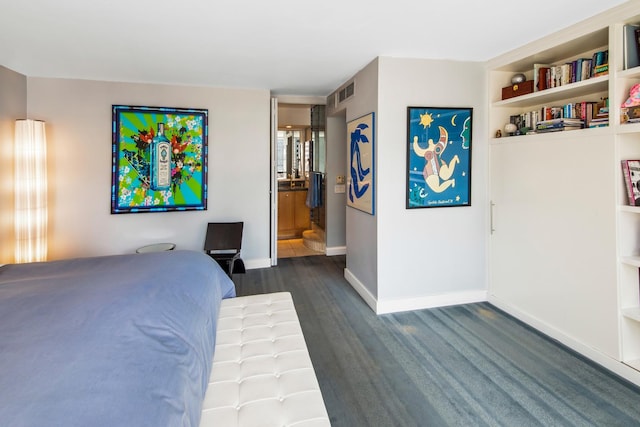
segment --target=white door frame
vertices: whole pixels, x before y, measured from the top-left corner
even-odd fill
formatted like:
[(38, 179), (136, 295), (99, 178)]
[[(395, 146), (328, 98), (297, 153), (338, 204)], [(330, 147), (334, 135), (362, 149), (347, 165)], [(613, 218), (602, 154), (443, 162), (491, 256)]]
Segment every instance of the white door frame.
[(277, 160), (277, 142), (278, 120), (278, 99), (272, 96), (271, 101), (271, 134), (270, 167), (271, 172), (270, 195), (270, 211), (271, 215), (270, 236), (270, 248), (271, 266), (276, 266), (278, 257), (277, 251), (278, 211)]
[(271, 205), (270, 238), (271, 236), (270, 246), (271, 266), (277, 266), (278, 219), (277, 221), (278, 205), (277, 168), (277, 143), (278, 121), (278, 103), (289, 104), (326, 105), (326, 97), (318, 96), (306, 96), (282, 95), (277, 97), (271, 96), (271, 144), (270, 169), (271, 173), (270, 200)]

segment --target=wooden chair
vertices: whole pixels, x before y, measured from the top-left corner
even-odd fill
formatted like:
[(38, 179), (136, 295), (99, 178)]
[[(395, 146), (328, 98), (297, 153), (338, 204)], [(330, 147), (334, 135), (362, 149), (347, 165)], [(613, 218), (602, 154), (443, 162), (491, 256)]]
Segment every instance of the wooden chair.
[(240, 257), (241, 253), (243, 226), (243, 222), (215, 222), (208, 223), (204, 247), (205, 252), (215, 260), (216, 260), (229, 277), (232, 278), (233, 273), (245, 273), (244, 263)]

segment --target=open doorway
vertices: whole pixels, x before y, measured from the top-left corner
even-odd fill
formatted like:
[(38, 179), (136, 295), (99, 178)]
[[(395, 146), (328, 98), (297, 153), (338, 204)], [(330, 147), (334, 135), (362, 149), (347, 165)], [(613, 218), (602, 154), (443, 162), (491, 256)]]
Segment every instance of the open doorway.
[(277, 257), (284, 258), (325, 254), (326, 242), (325, 234), (326, 216), (326, 181), (325, 105), (291, 104), (278, 103), (278, 126), (274, 133), (274, 170), (277, 187)]

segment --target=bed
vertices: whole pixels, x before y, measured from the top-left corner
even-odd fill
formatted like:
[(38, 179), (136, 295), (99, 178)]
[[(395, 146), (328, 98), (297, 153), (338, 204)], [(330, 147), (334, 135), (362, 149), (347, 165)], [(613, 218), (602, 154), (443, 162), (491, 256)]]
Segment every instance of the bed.
[(51, 262), (0, 266), (0, 425), (20, 426), (198, 426), (212, 363), (216, 336), (216, 326), (221, 300), (235, 296), (234, 284), (212, 259), (203, 253), (191, 251), (164, 252), (85, 258)]

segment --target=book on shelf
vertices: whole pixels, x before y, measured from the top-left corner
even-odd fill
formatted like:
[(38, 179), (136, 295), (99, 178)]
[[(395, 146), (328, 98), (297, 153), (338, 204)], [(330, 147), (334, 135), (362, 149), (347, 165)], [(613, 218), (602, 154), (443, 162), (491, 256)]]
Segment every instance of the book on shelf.
[(592, 64), (592, 59), (583, 59), (583, 63), (581, 71), (581, 80), (587, 80), (590, 76), (590, 72)]
[(639, 63), (640, 61), (640, 24), (635, 30), (635, 44), (637, 49), (637, 53), (639, 58)]
[(564, 117), (548, 120), (542, 120), (537, 123), (539, 125), (561, 125), (574, 126), (579, 125), (579, 126), (583, 125), (583, 120), (577, 118), (573, 118)]
[(563, 115), (563, 107), (555, 106), (550, 107), (548, 106), (543, 106), (542, 108), (541, 106), (541, 111), (540, 115), (541, 121), (544, 120), (549, 120), (561, 118)]
[(549, 64), (544, 64), (536, 63), (532, 66), (534, 66), (534, 70), (533, 74), (534, 80), (534, 91), (539, 91), (547, 89), (547, 73), (551, 65)]
[(609, 71), (608, 60), (608, 50), (599, 51), (594, 53), (592, 59), (592, 66), (591, 77), (595, 77), (603, 75), (607, 75)]
[(604, 50), (602, 51), (598, 51), (593, 54), (593, 59), (592, 57), (593, 62), (592, 64), (594, 67), (606, 64), (608, 64), (608, 50)]
[(609, 70), (608, 68), (608, 64), (601, 64), (603, 65), (595, 66), (594, 68), (593, 77), (597, 77), (605, 75), (608, 75)]
[(558, 118), (560, 119), (545, 120), (538, 122), (536, 126), (536, 132), (540, 133), (549, 132), (561, 131), (568, 130), (573, 130), (582, 129), (584, 125), (583, 121), (579, 119), (575, 118)]
[[(533, 132), (552, 132), (560, 130), (573, 130), (587, 128), (594, 117), (594, 112), (600, 112), (604, 104), (604, 100), (601, 105), (596, 102), (590, 101), (578, 101), (559, 106), (544, 106), (538, 109), (533, 110), (510, 116), (510, 123), (514, 124), (518, 130), (515, 135), (526, 134)], [(602, 116), (598, 116), (599, 119), (606, 119), (606, 123), (599, 123), (605, 121), (596, 122), (592, 127), (608, 125), (608, 114)]]
[(631, 206), (640, 206), (640, 190), (639, 186), (640, 180), (640, 160), (623, 160), (621, 161), (624, 180), (627, 193), (628, 204)]
[(560, 127), (541, 129), (536, 129), (536, 131), (535, 132), (539, 134), (556, 132), (563, 131), (569, 131), (582, 129), (581, 127), (563, 126), (564, 127)]
[(576, 117), (582, 119), (586, 128), (593, 117), (593, 110), (596, 103), (592, 102), (582, 101), (575, 104)]
[(593, 118), (589, 122), (588, 127), (591, 128), (601, 127), (605, 127), (609, 125), (609, 98), (604, 98), (601, 102), (596, 104), (594, 108), (594, 114)]
[(591, 129), (594, 128), (608, 127), (609, 124), (607, 119), (607, 121), (606, 122), (596, 123), (592, 123), (587, 127)]
[(578, 58), (573, 62), (574, 66), (574, 71), (575, 77), (574, 81), (580, 81), (588, 79), (590, 75), (591, 59), (587, 58)]
[(602, 50), (594, 53), (591, 58), (580, 58), (561, 64), (553, 64), (533, 63), (533, 77), (534, 91), (540, 91), (586, 80), (590, 78), (609, 74), (608, 54), (608, 50)]
[(640, 58), (638, 52), (637, 33), (640, 29), (640, 25), (628, 24), (623, 26), (623, 69), (628, 69), (636, 67), (640, 65)]
[(590, 128), (605, 127), (609, 125), (609, 119), (608, 114), (599, 114), (595, 116), (589, 121), (588, 128)]
[(589, 129), (600, 128), (607, 128), (605, 127), (609, 126), (609, 120), (608, 120), (605, 122), (597, 123), (593, 123), (589, 124)]

